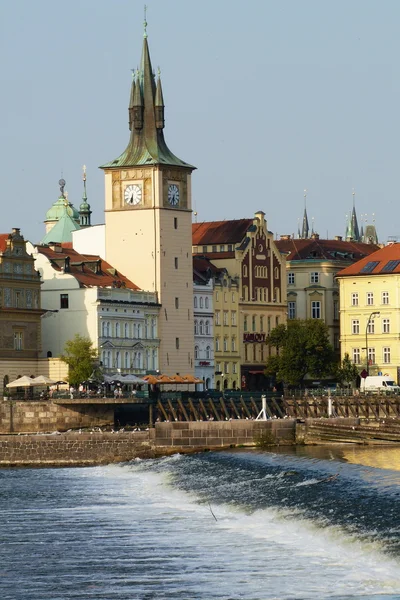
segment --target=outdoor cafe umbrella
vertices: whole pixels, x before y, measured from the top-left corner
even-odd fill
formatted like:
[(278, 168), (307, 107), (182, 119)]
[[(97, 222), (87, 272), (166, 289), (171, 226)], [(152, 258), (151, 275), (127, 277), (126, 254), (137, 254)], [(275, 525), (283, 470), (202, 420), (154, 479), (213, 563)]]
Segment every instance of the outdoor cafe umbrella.
[(13, 388), (24, 387), (28, 388), (29, 387), (33, 387), (35, 384), (33, 379), (27, 376), (23, 376), (7, 384), (6, 385), (7, 388)]
[(30, 381), (32, 381), (32, 385), (41, 386), (45, 386), (54, 385), (58, 383), (57, 381), (45, 376), (41, 375), (40, 375), (35, 378)]

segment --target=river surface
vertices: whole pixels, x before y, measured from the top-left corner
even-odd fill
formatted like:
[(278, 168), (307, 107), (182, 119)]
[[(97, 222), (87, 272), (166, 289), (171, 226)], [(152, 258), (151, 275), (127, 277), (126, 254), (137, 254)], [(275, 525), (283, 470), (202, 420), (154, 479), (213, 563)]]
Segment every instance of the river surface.
[(327, 599), (400, 600), (400, 449), (389, 447), (341, 447), (309, 447), (276, 452), (238, 451), (186, 455), (91, 468), (37, 469), (4, 469), (0, 472), (0, 600), (167, 600), (322, 600)]

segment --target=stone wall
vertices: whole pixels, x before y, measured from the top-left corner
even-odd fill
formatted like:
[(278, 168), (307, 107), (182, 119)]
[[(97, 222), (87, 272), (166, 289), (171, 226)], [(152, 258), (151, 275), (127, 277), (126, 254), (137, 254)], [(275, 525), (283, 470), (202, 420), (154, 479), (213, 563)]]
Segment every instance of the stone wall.
[(15, 401), (8, 399), (3, 399), (0, 403), (0, 434), (11, 433), (25, 433), (63, 431), (88, 427), (102, 427), (114, 424), (114, 406), (102, 404), (98, 405), (64, 405), (46, 401), (42, 402), (38, 401)]

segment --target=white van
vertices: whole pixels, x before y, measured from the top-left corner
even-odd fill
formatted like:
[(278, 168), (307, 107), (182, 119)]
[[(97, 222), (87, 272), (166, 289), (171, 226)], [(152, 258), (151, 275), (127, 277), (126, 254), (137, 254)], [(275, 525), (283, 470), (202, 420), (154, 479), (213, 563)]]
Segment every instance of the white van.
[(364, 392), (372, 392), (379, 393), (381, 392), (395, 394), (400, 394), (400, 388), (393, 379), (389, 376), (381, 376), (367, 376), (366, 378), (362, 378), (361, 381), (360, 390)]

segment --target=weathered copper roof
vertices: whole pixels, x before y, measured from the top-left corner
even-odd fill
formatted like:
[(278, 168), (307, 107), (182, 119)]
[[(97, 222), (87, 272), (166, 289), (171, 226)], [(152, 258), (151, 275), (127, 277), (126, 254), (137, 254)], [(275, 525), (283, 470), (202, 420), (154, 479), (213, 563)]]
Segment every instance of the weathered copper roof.
[(195, 167), (181, 160), (170, 151), (165, 141), (163, 132), (164, 122), (164, 109), (161, 82), (155, 83), (148, 45), (146, 36), (143, 43), (141, 66), (132, 85), (129, 107), (129, 123), (131, 134), (128, 146), (122, 154), (116, 159), (101, 166), (101, 168), (117, 168), (130, 166), (151, 165), (161, 164), (184, 167), (193, 170)]
[(238, 219), (240, 220), (217, 221), (198, 223), (192, 223), (192, 244), (194, 245), (231, 244), (237, 244), (241, 242), (245, 236), (248, 230), (253, 224), (253, 219)]
[[(63, 269), (75, 278), (79, 283), (80, 287), (114, 287), (127, 288), (133, 290), (141, 289), (97, 255), (84, 255), (77, 252), (71, 248), (71, 244), (56, 245), (57, 251), (48, 246), (37, 246), (37, 251), (47, 257), (50, 261), (52, 266), (57, 272)], [(64, 266), (67, 265), (67, 270)]]
[(312, 259), (317, 260), (342, 261), (349, 261), (354, 262), (376, 251), (378, 247), (376, 245), (340, 240), (308, 239), (292, 239), (284, 239), (276, 240), (275, 244), (281, 253), (287, 254), (286, 260), (291, 261)]
[(381, 248), (351, 265), (340, 271), (337, 275), (341, 277), (348, 276), (361, 275), (371, 277), (369, 276), (384, 274), (384, 275), (395, 274), (400, 274), (400, 243), (394, 243)]

